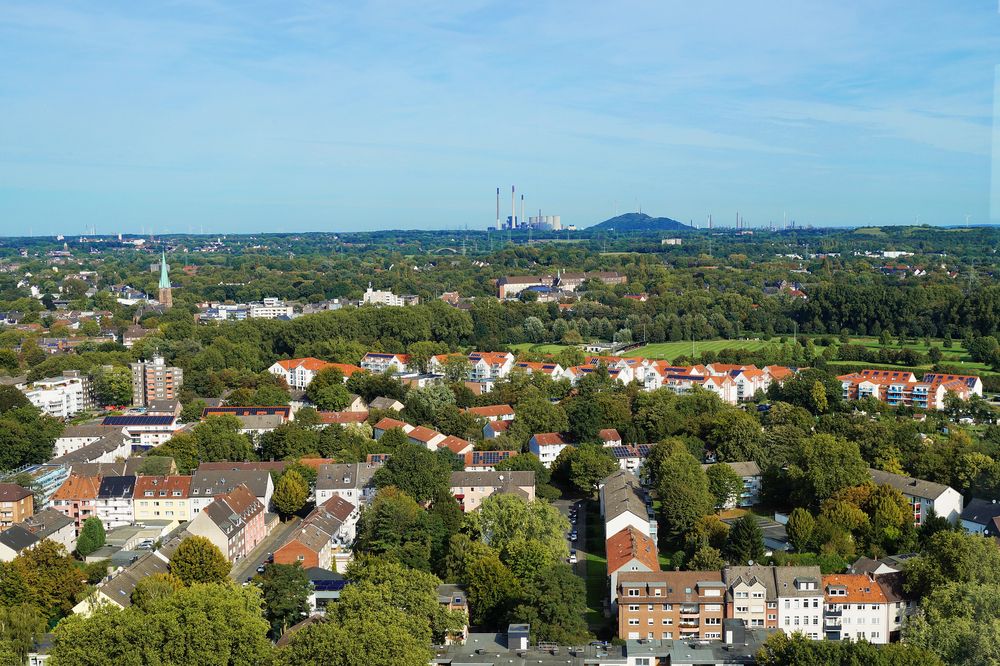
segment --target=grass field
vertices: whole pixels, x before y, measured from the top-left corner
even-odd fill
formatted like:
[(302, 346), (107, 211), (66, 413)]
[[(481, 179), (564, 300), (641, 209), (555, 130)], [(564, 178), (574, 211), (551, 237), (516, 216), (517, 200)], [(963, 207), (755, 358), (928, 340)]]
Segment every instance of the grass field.
[(589, 628), (600, 637), (608, 631), (608, 621), (603, 612), (604, 602), (607, 595), (607, 567), (603, 529), (603, 523), (597, 502), (591, 500), (586, 502), (585, 517), (586, 532), (585, 537), (586, 576), (585, 580), (588, 612), (586, 617)]
[(520, 344), (511, 345), (511, 348), (517, 352), (529, 352), (549, 354), (555, 354), (571, 346), (567, 345), (553, 344), (519, 343)]
[(717, 340), (695, 341), (693, 345), (691, 341), (681, 341), (649, 344), (627, 352), (625, 356), (669, 360), (682, 355), (691, 355), (694, 348), (694, 355), (707, 351), (717, 352), (723, 349), (730, 348), (748, 349), (752, 351), (760, 349), (772, 344), (778, 344), (777, 338), (769, 342), (761, 340), (752, 339), (748, 340)]

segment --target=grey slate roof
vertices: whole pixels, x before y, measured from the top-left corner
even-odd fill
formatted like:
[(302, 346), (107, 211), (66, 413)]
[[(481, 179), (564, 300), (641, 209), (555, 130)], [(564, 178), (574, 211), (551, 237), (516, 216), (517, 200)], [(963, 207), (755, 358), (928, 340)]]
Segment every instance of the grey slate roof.
[[(779, 597), (822, 596), (822, 574), (819, 566), (783, 566), (774, 568), (775, 586)], [(803, 580), (810, 580), (815, 582), (815, 590), (797, 590), (795, 583)]]
[(140, 579), (159, 573), (168, 573), (168, 567), (166, 562), (155, 554), (149, 553), (140, 559), (99, 588), (101, 592), (118, 604), (123, 607), (131, 606), (131, 594)]
[(970, 522), (986, 526), (995, 518), (1000, 516), (1000, 503), (993, 501), (989, 501), (979, 498), (974, 498), (965, 506), (961, 516), (961, 520)]
[(106, 476), (102, 478), (98, 494), (98, 499), (125, 498), (131, 499), (134, 492), (136, 476)]
[(648, 518), (648, 513), (645, 501), (645, 494), (641, 487), (638, 477), (630, 472), (619, 470), (603, 480), (604, 489), (605, 523), (609, 522), (616, 517), (628, 512), (644, 519)]
[(742, 582), (752, 586), (758, 582), (764, 586), (766, 599), (774, 599), (778, 596), (773, 569), (769, 566), (753, 565), (755, 566), (729, 566), (723, 569), (723, 579), (727, 586), (727, 599), (732, 600), (732, 587)]
[(362, 463), (334, 463), (330, 464), (323, 464), (319, 466), (316, 484), (316, 490), (337, 490), (360, 489), (370, 485), (375, 472), (381, 466), (376, 464)]
[(40, 540), (37, 536), (18, 525), (14, 525), (0, 533), (0, 543), (8, 547), (16, 553), (19, 553), (25, 549), (31, 547)]
[(66, 464), (71, 465), (83, 463), (90, 463), (96, 461), (103, 456), (123, 446), (125, 442), (125, 435), (119, 428), (105, 428), (105, 434), (99, 439), (76, 450), (55, 458), (49, 462), (56, 464)]
[(19, 525), (31, 532), (40, 539), (46, 538), (66, 527), (75, 524), (73, 520), (62, 513), (53, 509), (44, 509), (28, 518)]
[(930, 499), (936, 499), (949, 489), (949, 486), (911, 477), (886, 472), (874, 469), (869, 470), (873, 482), (879, 485), (888, 485), (900, 491), (905, 495)]
[(200, 468), (193, 475), (189, 498), (211, 498), (228, 493), (241, 484), (246, 485), (250, 491), (257, 497), (265, 497), (270, 476), (267, 471), (219, 470), (204, 470)]
[(533, 471), (452, 471), (449, 483), (450, 487), (492, 487), (497, 488), (535, 486), (535, 477)]
[[(726, 464), (741, 477), (761, 476), (761, 471), (758, 465), (755, 461), (746, 461), (744, 462), (736, 462), (714, 463), (717, 464)], [(708, 468), (712, 467), (712, 464), (701, 464), (702, 469), (707, 471)]]

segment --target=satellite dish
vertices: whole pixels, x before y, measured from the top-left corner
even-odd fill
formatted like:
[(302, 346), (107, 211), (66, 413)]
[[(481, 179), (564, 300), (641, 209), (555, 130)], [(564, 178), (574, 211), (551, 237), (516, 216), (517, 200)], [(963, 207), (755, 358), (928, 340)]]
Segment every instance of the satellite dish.
[(752, 566), (754, 565), (754, 561), (753, 560), (749, 560), (748, 562), (748, 566)]

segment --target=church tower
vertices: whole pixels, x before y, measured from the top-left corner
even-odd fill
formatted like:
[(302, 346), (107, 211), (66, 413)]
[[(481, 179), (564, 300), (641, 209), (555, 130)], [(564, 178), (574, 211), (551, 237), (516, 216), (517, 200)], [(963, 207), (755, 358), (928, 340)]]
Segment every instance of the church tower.
[(160, 304), (164, 307), (168, 309), (172, 307), (172, 289), (168, 274), (168, 267), (165, 258), (165, 251), (161, 256), (159, 287), (159, 295), (158, 299)]

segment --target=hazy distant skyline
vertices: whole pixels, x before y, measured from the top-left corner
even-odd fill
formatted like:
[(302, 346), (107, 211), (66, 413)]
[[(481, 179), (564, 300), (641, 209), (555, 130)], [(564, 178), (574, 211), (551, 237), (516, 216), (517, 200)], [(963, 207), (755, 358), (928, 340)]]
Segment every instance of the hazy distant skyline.
[(78, 234), (94, 225), (99, 233), (174, 232), (348, 231), (387, 228), (484, 228), (494, 222), (495, 187), (501, 187), (501, 216), (509, 215), (511, 183), (526, 195), (526, 211), (561, 215), (563, 223), (585, 226), (634, 209), (703, 225), (710, 212), (717, 223), (732, 224), (738, 210), (751, 226), (781, 221), (784, 213), (802, 225), (961, 224), (1000, 220), (1000, 129), (995, 127), (1000, 18), (996, 2), (934, 3), (873, 2), (808, 4), (635, 2), (601, 3), (491, 2), (354, 3), (197, 1), (80, 3), (12, 1), (0, 9), (0, 235)]

